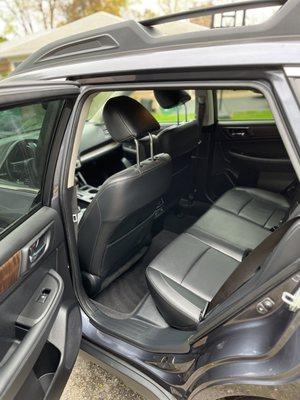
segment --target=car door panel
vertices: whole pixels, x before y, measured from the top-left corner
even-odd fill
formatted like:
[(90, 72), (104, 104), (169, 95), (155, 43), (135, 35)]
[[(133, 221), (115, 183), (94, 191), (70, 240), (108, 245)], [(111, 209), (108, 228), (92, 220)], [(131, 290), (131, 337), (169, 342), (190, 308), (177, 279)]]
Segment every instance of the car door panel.
[[(66, 252), (62, 225), (57, 213), (51, 208), (43, 207), (17, 228), (0, 241), (0, 258), (2, 266), (0, 270), (4, 267), (14, 266), (14, 281), (10, 280), (11, 285), (2, 290), (0, 297), (0, 399), (12, 399), (18, 394), (28, 399), (26, 389), (28, 376), (31, 383), (31, 394), (35, 386), (34, 399), (45, 399), (46, 392), (50, 389), (57, 372), (61, 373), (64, 365), (66, 378), (78, 353), (72, 355), (72, 350), (69, 345), (66, 349), (66, 345), (68, 329), (73, 329), (71, 341), (73, 346), (79, 347), (81, 336), (81, 318), (77, 303), (74, 295), (70, 296), (71, 290), (70, 278), (66, 274), (68, 263)], [(33, 243), (46, 236), (46, 247), (42, 246), (43, 251), (37, 259), (32, 259), (30, 252)], [(56, 355), (57, 364), (42, 360), (53, 356)], [(57, 329), (64, 339), (64, 343), (59, 343)], [(59, 328), (55, 322), (61, 313)], [(56, 392), (60, 389), (53, 386)]]
[(215, 133), (215, 144), (213, 154), (213, 164), (212, 173), (213, 177), (211, 188), (213, 197), (217, 197), (232, 186), (253, 186), (277, 192), (282, 192), (294, 181), (295, 177), (293, 168), (285, 149), (277, 128), (275, 124), (259, 122), (240, 123), (234, 122), (233, 124), (225, 123), (219, 124)]
[(65, 233), (58, 205), (54, 201), (52, 209), (49, 205), (52, 197), (54, 168), (60, 147), (54, 144), (60, 142), (64, 133), (76, 98), (79, 93), (78, 86), (69, 84), (44, 82), (39, 84), (0, 88), (0, 110), (1, 144), (14, 140), (18, 135), (20, 141), (24, 141), (28, 132), (34, 131), (40, 146), (31, 156), (36, 163), (37, 179), (33, 181), (26, 179), (31, 173), (26, 164), (27, 156), (20, 155), (23, 171), (10, 174), (14, 165), (14, 159), (8, 164), (5, 155), (1, 153), (2, 173), (0, 181), (0, 379), (0, 399), (59, 399), (76, 359), (80, 347), (82, 330), (80, 309), (72, 286)]

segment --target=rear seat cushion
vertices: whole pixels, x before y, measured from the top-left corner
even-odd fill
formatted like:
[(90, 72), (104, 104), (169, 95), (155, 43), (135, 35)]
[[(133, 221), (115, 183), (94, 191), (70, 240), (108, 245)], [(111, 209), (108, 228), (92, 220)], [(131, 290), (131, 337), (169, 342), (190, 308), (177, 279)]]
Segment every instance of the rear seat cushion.
[(190, 233), (184, 233), (163, 250), (147, 268), (146, 273), (148, 283), (150, 291), (158, 308), (165, 319), (172, 326), (181, 329), (195, 329), (200, 319), (201, 314), (206, 308), (208, 304), (225, 281), (231, 274), (239, 263), (238, 260), (227, 255), (218, 250), (218, 245), (209, 245), (197, 237)]
[(235, 254), (238, 254), (239, 261), (240, 259), (241, 261), (246, 251), (252, 250), (266, 238), (271, 232), (268, 230), (252, 222), (238, 216), (232, 213), (213, 206), (187, 231), (200, 238), (205, 234), (212, 240), (217, 241), (224, 246), (222, 251), (226, 252), (230, 249), (235, 249)]
[(257, 224), (269, 230), (279, 224), (286, 216), (289, 210), (290, 205), (286, 199), (281, 195), (260, 189), (237, 187), (223, 194), (214, 205)]
[(289, 209), (289, 204), (281, 195), (257, 189), (235, 188), (226, 193), (193, 225), (160, 253), (147, 268), (146, 273), (149, 289), (158, 308), (165, 319), (171, 326), (181, 329), (195, 329), (209, 303), (243, 258), (246, 252), (255, 248), (271, 233), (270, 229), (279, 223), (281, 219), (285, 217)]

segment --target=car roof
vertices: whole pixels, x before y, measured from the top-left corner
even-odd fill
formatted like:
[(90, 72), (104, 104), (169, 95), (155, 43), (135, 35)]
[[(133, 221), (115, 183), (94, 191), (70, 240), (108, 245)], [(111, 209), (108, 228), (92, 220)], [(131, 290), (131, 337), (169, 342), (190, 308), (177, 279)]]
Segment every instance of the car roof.
[[(53, 79), (75, 79), (94, 76), (152, 72), (183, 68), (198, 68), (272, 66), (300, 66), (300, 26), (299, 22), (300, 8), (300, 0), (254, 0), (222, 6), (217, 6), (155, 18), (139, 22), (130, 20), (83, 33), (49, 44), (36, 52), (21, 64), (17, 68), (6, 81)], [(244, 9), (264, 7), (274, 5), (283, 5), (268, 21), (257, 25), (227, 28), (210, 29), (172, 35), (160, 35), (156, 29), (156, 25), (176, 20), (235, 9)]]

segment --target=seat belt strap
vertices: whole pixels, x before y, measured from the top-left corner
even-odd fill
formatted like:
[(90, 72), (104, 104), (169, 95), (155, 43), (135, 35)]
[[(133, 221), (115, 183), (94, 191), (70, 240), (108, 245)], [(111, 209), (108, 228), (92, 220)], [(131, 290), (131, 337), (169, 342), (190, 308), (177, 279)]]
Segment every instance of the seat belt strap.
[(299, 217), (289, 220), (281, 225), (281, 226), (274, 231), (244, 259), (243, 259), (235, 270), (224, 283), (213, 298), (208, 307), (207, 312), (211, 311), (215, 307), (223, 302), (252, 277), (258, 269), (265, 261), (289, 229)]
[(196, 193), (198, 188), (198, 172), (200, 160), (200, 149), (202, 138), (202, 136), (203, 122), (206, 109), (206, 91), (202, 90), (197, 92), (198, 107), (197, 111), (198, 131), (198, 135), (199, 139), (198, 144), (196, 151), (194, 155), (192, 155), (193, 161), (193, 193)]

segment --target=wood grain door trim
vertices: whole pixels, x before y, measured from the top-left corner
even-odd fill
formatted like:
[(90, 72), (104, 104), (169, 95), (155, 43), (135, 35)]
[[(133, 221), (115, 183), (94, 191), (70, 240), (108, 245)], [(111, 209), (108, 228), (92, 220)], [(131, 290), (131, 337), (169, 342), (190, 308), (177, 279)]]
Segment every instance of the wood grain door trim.
[(0, 295), (4, 292), (15, 283), (18, 279), (20, 275), (21, 255), (21, 251), (19, 251), (16, 253), (9, 259), (3, 264), (0, 267)]

